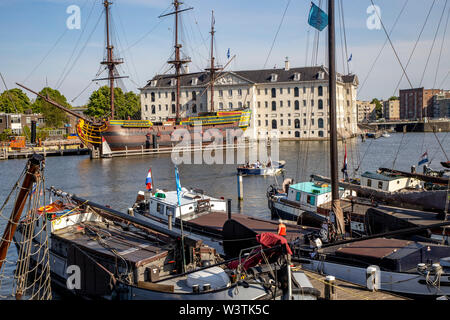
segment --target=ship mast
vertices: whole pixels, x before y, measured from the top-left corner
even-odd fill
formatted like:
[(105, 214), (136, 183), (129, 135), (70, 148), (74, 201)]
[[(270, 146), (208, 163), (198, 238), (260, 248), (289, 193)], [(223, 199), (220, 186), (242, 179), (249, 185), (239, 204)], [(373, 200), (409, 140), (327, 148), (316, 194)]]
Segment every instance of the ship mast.
[(330, 158), (331, 180), (332, 202), (332, 210), (335, 216), (335, 220), (338, 235), (342, 237), (345, 233), (345, 228), (343, 214), (340, 204), (338, 173), (338, 156), (337, 133), (336, 104), (336, 79), (335, 56), (335, 0), (328, 0), (328, 38), (329, 84), (329, 98), (330, 104), (329, 108), (330, 112)]
[(114, 46), (111, 44), (110, 37), (110, 29), (109, 25), (110, 13), (109, 7), (112, 3), (107, 0), (104, 0), (103, 4), (105, 8), (106, 24), (106, 45), (107, 55), (106, 59), (100, 63), (107, 66), (108, 70), (108, 78), (99, 79), (95, 79), (92, 81), (101, 80), (109, 80), (110, 94), (110, 105), (111, 115), (110, 119), (114, 119), (114, 80), (120, 78), (126, 78), (124, 77), (114, 77), (115, 66), (119, 64), (123, 63), (123, 59), (118, 59), (114, 60), (113, 51)]
[(176, 84), (176, 122), (178, 125), (180, 118), (180, 87), (181, 71), (181, 67), (185, 64), (191, 62), (190, 58), (181, 59), (180, 54), (180, 50), (182, 45), (178, 43), (178, 30), (179, 18), (178, 16), (181, 12), (193, 9), (192, 7), (190, 8), (179, 10), (179, 6), (183, 3), (176, 0), (173, 1), (174, 8), (174, 12), (167, 14), (159, 16), (160, 18), (166, 16), (174, 14), (175, 16), (175, 46), (174, 44), (175, 52), (175, 59), (167, 61), (169, 64), (173, 64), (175, 66)]
[(211, 48), (210, 59), (211, 65), (210, 63), (210, 68), (206, 68), (205, 70), (210, 72), (210, 88), (211, 86), (210, 101), (211, 111), (214, 111), (214, 92), (215, 72), (223, 69), (215, 66), (214, 49), (214, 33), (215, 35), (214, 27), (215, 21), (214, 16), (214, 12), (212, 9), (211, 30)]

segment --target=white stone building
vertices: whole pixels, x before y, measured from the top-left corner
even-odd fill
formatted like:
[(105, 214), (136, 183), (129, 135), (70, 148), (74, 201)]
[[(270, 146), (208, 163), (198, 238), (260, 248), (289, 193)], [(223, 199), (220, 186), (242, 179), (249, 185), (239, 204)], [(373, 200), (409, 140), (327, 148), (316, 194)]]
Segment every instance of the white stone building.
[[(290, 68), (287, 60), (283, 69), (272, 69), (224, 72), (217, 77), (214, 87), (214, 111), (244, 108), (250, 108), (252, 112), (250, 126), (247, 130), (252, 137), (263, 136), (273, 130), (278, 130), (280, 139), (296, 139), (313, 140), (327, 138), (329, 132), (328, 125), (328, 69), (322, 66), (295, 68)], [(176, 79), (174, 74), (168, 75), (157, 75), (141, 90), (141, 119), (160, 122), (175, 118), (176, 110)], [(181, 78), (180, 117), (196, 116), (212, 111), (210, 104), (211, 88), (208, 84), (210, 79), (208, 72), (184, 73)], [(356, 98), (358, 82), (356, 75), (343, 75), (337, 74), (337, 122), (338, 132), (341, 136), (348, 137), (357, 133), (357, 117)]]

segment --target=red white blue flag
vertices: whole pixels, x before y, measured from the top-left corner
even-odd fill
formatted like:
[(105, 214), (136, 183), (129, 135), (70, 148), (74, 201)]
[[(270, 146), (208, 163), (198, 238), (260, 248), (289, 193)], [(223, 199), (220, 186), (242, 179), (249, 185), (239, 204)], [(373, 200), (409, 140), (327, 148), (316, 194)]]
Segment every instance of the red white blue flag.
[(146, 180), (146, 187), (149, 192), (152, 188), (152, 176), (151, 167), (148, 172), (148, 174)]
[(427, 162), (428, 162), (428, 155), (427, 151), (421, 156), (421, 160), (418, 163), (419, 166)]

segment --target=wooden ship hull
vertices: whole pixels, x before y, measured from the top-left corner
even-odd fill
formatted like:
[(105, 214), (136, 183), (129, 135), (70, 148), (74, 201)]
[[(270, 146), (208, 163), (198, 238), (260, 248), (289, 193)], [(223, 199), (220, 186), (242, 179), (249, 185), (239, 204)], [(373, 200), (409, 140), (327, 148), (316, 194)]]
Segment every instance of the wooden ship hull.
[[(209, 144), (211, 139), (216, 139), (211, 137), (203, 139), (203, 134), (210, 129), (214, 129), (219, 130), (223, 138), (222, 143), (227, 143), (227, 132), (234, 130), (244, 130), (248, 127), (250, 119), (250, 110), (243, 110), (239, 111), (229, 111), (217, 112), (216, 116), (192, 117), (182, 120), (178, 126), (172, 123), (162, 124), (154, 124), (147, 120), (110, 120), (103, 125), (92, 125), (81, 119), (77, 126), (77, 132), (78, 136), (85, 144), (94, 148), (100, 148), (104, 139), (108, 144), (111, 151), (115, 151), (143, 149), (171, 148), (180, 143), (178, 140), (173, 140), (173, 133), (179, 130), (181, 136), (177, 138), (182, 140), (182, 134), (187, 131), (189, 133), (192, 145), (201, 141), (203, 145)], [(201, 129), (197, 128), (201, 124)], [(231, 143), (235, 143), (234, 139)]]

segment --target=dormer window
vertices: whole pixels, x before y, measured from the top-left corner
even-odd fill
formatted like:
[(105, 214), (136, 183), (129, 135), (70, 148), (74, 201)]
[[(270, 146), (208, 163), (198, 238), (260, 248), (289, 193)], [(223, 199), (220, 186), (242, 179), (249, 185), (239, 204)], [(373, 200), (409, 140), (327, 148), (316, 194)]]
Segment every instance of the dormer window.
[(175, 86), (176, 84), (176, 78), (172, 78), (170, 81), (170, 86)]
[(323, 80), (324, 78), (324, 72), (323, 71), (319, 71), (317, 77), (319, 80)]
[(198, 79), (199, 78), (194, 78), (196, 77), (192, 78), (191, 83), (193, 85), (197, 85)]
[(152, 86), (150, 87), (156, 87), (157, 83), (157, 80), (152, 80), (150, 85)]
[(300, 81), (301, 77), (301, 74), (297, 72), (295, 73), (294, 74), (294, 81)]
[(277, 81), (278, 75), (276, 74), (271, 74), (271, 82), (273, 82)]

